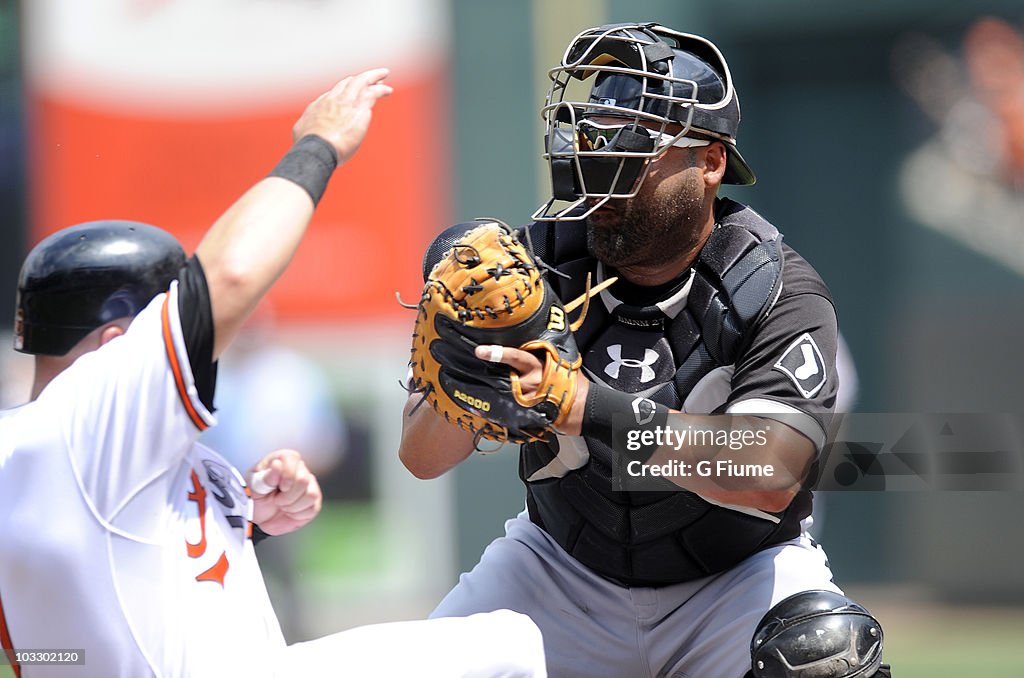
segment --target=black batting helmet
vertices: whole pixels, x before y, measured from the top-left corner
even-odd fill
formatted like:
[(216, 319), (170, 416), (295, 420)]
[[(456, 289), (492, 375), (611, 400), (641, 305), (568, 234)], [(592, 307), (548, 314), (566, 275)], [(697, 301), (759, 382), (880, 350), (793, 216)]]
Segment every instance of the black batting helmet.
[(134, 317), (158, 294), (166, 290), (186, 261), (184, 250), (174, 237), (157, 227), (133, 221), (108, 220), (83, 223), (62, 230), (46, 238), (31, 251), (21, 269), (18, 282), (15, 327), (15, 349), (23, 353), (60, 356), (65, 354), (90, 332), (106, 323), (125, 317)]
[[(727, 148), (727, 164), (723, 183), (752, 184), (756, 177), (737, 149), (736, 141), (740, 119), (739, 101), (726, 60), (710, 40), (650, 23), (605, 25), (585, 30), (572, 40), (559, 65), (549, 72), (552, 83), (542, 112), (546, 120), (545, 152), (552, 178), (552, 198), (533, 215), (538, 220), (581, 219), (611, 198), (633, 198), (644, 178), (649, 161), (661, 156), (671, 146), (690, 140), (719, 141)], [(574, 95), (575, 83), (592, 80), (588, 94)], [(621, 119), (618, 124), (593, 123), (595, 118)], [(573, 203), (561, 210), (553, 210), (555, 200)], [(579, 209), (587, 199), (591, 202), (586, 213)]]
[(865, 678), (876, 676), (882, 661), (883, 637), (881, 625), (865, 608), (843, 595), (831, 591), (815, 590), (800, 593), (786, 598), (769, 610), (760, 622), (751, 642), (752, 669), (748, 675), (757, 678)]

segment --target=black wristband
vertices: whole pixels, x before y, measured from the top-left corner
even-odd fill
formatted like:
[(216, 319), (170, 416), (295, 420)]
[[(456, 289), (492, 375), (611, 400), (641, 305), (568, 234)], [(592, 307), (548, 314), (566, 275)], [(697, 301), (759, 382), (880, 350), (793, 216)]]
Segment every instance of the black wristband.
[[(667, 407), (642, 396), (626, 393), (591, 382), (581, 425), (581, 435), (601, 441), (617, 453), (623, 454), (636, 461), (645, 462), (658, 450), (658, 445), (645, 445), (627, 444), (628, 429), (641, 430), (664, 427), (670, 411)], [(628, 425), (616, 436), (613, 427), (613, 418), (615, 414), (631, 416), (624, 418)]]
[(253, 524), (252, 534), (251, 537), (254, 545), (272, 536), (262, 530), (259, 526), (254, 523)]
[(314, 205), (318, 204), (326, 188), (328, 182), (338, 163), (337, 152), (327, 141), (316, 135), (307, 135), (298, 140), (282, 158), (269, 175), (286, 179), (302, 187), (312, 198)]

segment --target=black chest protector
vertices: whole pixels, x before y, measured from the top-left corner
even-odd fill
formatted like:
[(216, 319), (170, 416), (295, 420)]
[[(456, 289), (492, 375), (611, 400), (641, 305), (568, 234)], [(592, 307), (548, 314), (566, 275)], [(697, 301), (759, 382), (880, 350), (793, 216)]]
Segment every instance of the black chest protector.
[[(759, 550), (798, 536), (800, 520), (810, 514), (810, 493), (802, 490), (783, 514), (767, 514), (713, 504), (688, 491), (644, 492), (612, 491), (611, 450), (599, 441), (587, 438), (585, 451), (567, 454), (581, 439), (559, 438), (550, 444), (535, 443), (522, 446), (519, 475), (526, 482), (529, 516), (575, 558), (603, 576), (631, 585), (661, 585), (691, 580), (728, 569)], [(780, 233), (751, 209), (724, 198), (716, 206), (717, 226), (702, 249), (690, 278), (646, 307), (613, 302), (614, 291), (592, 301), (586, 320), (576, 335), (588, 376), (618, 390), (641, 394), (678, 411), (700, 382), (715, 369), (733, 365), (749, 341), (749, 329), (768, 311), (780, 293), (783, 258)], [(564, 300), (582, 294), (587, 272), (598, 278), (603, 271), (587, 252), (585, 223), (534, 224), (532, 232), (537, 254), (571, 278), (548, 277)]]

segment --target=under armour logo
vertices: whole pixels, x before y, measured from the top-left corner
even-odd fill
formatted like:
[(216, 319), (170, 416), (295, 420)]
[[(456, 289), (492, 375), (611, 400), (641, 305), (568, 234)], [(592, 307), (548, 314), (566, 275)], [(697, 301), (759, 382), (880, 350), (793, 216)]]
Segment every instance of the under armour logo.
[(655, 379), (656, 373), (651, 366), (655, 364), (659, 357), (657, 352), (649, 348), (645, 349), (643, 360), (627, 358), (622, 358), (622, 344), (614, 344), (607, 347), (607, 352), (612, 361), (604, 369), (605, 373), (613, 379), (618, 379), (621, 367), (627, 367), (641, 370), (640, 383), (646, 383)]

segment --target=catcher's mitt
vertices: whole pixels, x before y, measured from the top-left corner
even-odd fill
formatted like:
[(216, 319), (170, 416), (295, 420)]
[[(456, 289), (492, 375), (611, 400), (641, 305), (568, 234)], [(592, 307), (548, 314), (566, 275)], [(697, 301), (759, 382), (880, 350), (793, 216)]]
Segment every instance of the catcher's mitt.
[[(483, 439), (520, 443), (545, 438), (565, 420), (577, 392), (577, 373), (582, 362), (565, 309), (544, 279), (544, 272), (509, 227), (493, 220), (477, 220), (429, 272), (419, 304), (412, 345), (412, 392), (418, 392), (447, 420)], [(544, 366), (542, 382), (532, 396), (524, 395), (517, 373), (506, 365), (479, 360), (472, 352), (477, 345), (513, 346), (536, 354)]]

